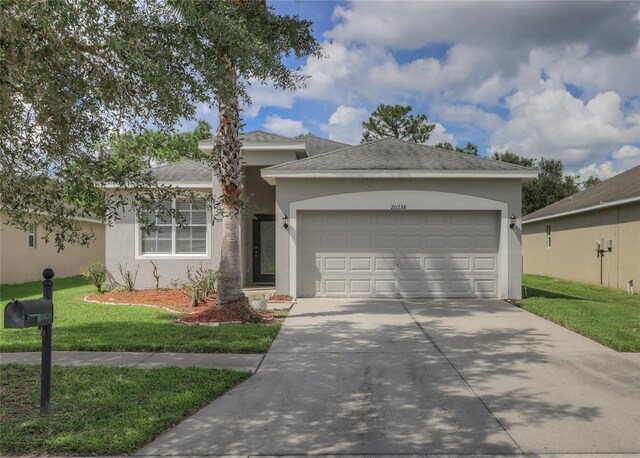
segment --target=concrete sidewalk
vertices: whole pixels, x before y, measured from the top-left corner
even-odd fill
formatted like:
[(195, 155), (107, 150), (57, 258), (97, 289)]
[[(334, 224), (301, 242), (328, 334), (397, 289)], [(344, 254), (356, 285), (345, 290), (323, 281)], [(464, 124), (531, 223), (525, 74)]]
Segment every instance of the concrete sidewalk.
[[(222, 354), (188, 353), (131, 352), (102, 352), (80, 351), (54, 351), (52, 355), (52, 364), (67, 366), (77, 366), (100, 365), (147, 368), (168, 366), (230, 369), (255, 372), (263, 359), (264, 354)], [(16, 353), (0, 353), (0, 364), (18, 363), (39, 364), (41, 356), (40, 352), (20, 352)]]

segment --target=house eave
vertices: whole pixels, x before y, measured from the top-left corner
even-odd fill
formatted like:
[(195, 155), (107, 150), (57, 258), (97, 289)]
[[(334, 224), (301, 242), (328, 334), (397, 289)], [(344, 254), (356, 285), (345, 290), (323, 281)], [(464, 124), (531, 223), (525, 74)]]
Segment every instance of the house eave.
[(530, 219), (521, 221), (523, 225), (562, 217), (598, 210), (636, 202), (640, 202), (640, 196), (607, 202), (603, 202), (599, 204), (574, 210), (567, 211), (545, 216)]
[(535, 179), (538, 174), (535, 170), (530, 171), (526, 170), (521, 171), (505, 170), (289, 170), (265, 169), (261, 171), (262, 178), (270, 184), (275, 185), (276, 179), (287, 178), (314, 178), (319, 179), (323, 178), (372, 179), (385, 179), (406, 178), (410, 179), (423, 178), (456, 178), (471, 179), (475, 178), (486, 179), (518, 179), (524, 181)]

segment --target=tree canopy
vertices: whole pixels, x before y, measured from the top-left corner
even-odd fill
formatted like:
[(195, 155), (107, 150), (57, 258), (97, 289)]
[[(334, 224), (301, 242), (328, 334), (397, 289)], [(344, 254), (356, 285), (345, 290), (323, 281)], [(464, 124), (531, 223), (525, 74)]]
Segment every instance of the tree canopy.
[(522, 214), (526, 215), (572, 195), (580, 190), (580, 183), (578, 177), (567, 175), (564, 174), (564, 165), (560, 159), (550, 159), (542, 158), (538, 160), (524, 157), (507, 151), (503, 153), (493, 152), (492, 159), (528, 167), (535, 167), (538, 171), (538, 177), (532, 181), (528, 181), (523, 184), (522, 197)]
[[(104, 0), (89, 0), (77, 2), (29, 2), (7, 0), (0, 5), (0, 208), (10, 224), (25, 230), (33, 220), (62, 247), (66, 243), (87, 243), (93, 236), (84, 233), (74, 218), (98, 215), (105, 223), (112, 223), (125, 204), (163, 211), (160, 201), (179, 194), (178, 190), (159, 185), (130, 158), (113, 157), (107, 138), (126, 131), (142, 132), (151, 124), (163, 132), (171, 132), (181, 119), (193, 119), (198, 104), (211, 105), (216, 98), (239, 97), (249, 104), (247, 85), (256, 81), (291, 91), (303, 84), (306, 76), (285, 66), (284, 57), (320, 56), (320, 47), (312, 35), (311, 22), (287, 15), (278, 15), (261, 0), (231, 2), (226, 0), (144, 0), (131, 2)], [(106, 195), (100, 190), (105, 183), (113, 183), (115, 190)], [(228, 77), (231, 63), (237, 76), (234, 80)]]
[(468, 142), (464, 148), (456, 147), (454, 148), (452, 144), (448, 142), (439, 143), (434, 146), (443, 149), (445, 149), (475, 156), (479, 156), (478, 149), (477, 145)]
[(212, 137), (212, 127), (207, 121), (199, 121), (193, 131), (180, 132), (174, 135), (163, 131), (148, 129), (140, 133), (130, 132), (113, 135), (109, 140), (109, 148), (113, 156), (124, 157), (134, 156), (138, 159), (142, 168), (149, 167), (159, 164), (171, 163), (186, 159), (202, 161), (208, 159), (198, 148), (198, 142)]
[(380, 104), (372, 113), (368, 119), (361, 124), (371, 134), (369, 140), (391, 137), (413, 142), (418, 143), (425, 143), (429, 138), (431, 133), (436, 126), (429, 123), (426, 115), (422, 114), (413, 115), (411, 106)]

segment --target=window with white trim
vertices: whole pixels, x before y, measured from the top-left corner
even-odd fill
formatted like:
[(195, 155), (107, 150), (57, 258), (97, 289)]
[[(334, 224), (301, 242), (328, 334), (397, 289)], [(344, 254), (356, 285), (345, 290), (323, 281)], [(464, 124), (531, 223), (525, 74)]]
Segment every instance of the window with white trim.
[(547, 248), (551, 248), (551, 226), (549, 225), (546, 226), (547, 240)]
[(207, 254), (207, 213), (205, 200), (200, 201), (178, 201), (162, 203), (168, 208), (175, 208), (183, 217), (184, 221), (173, 218), (162, 218), (155, 214), (149, 215), (149, 220), (155, 224), (156, 228), (148, 234), (141, 229), (141, 254), (146, 255), (164, 254), (168, 255)]
[(33, 223), (31, 223), (28, 228), (27, 235), (28, 233), (28, 247), (31, 248), (36, 248), (36, 225)]

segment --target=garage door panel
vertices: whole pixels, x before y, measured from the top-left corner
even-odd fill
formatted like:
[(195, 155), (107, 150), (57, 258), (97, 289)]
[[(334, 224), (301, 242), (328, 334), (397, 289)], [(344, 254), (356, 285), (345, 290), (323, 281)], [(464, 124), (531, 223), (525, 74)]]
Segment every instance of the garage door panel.
[(467, 257), (450, 257), (449, 260), (449, 270), (456, 271), (470, 271), (470, 259)]
[(375, 271), (392, 271), (396, 269), (396, 262), (395, 257), (375, 257)]
[(384, 294), (391, 293), (395, 293), (396, 289), (396, 283), (395, 279), (391, 278), (384, 279), (373, 279), (374, 285), (374, 289), (375, 293), (380, 293)]
[(497, 259), (499, 232), (497, 212), (368, 212), (355, 211), (351, 212), (301, 212), (299, 231), (302, 248), (299, 252), (299, 296), (352, 296), (471, 297), (496, 297), (498, 287)]
[(416, 257), (399, 257), (397, 262), (397, 266), (398, 270), (403, 271), (411, 271), (422, 270), (422, 258)]
[(346, 259), (343, 257), (326, 257), (324, 263), (326, 271), (335, 271), (337, 270), (342, 271), (346, 271)]

